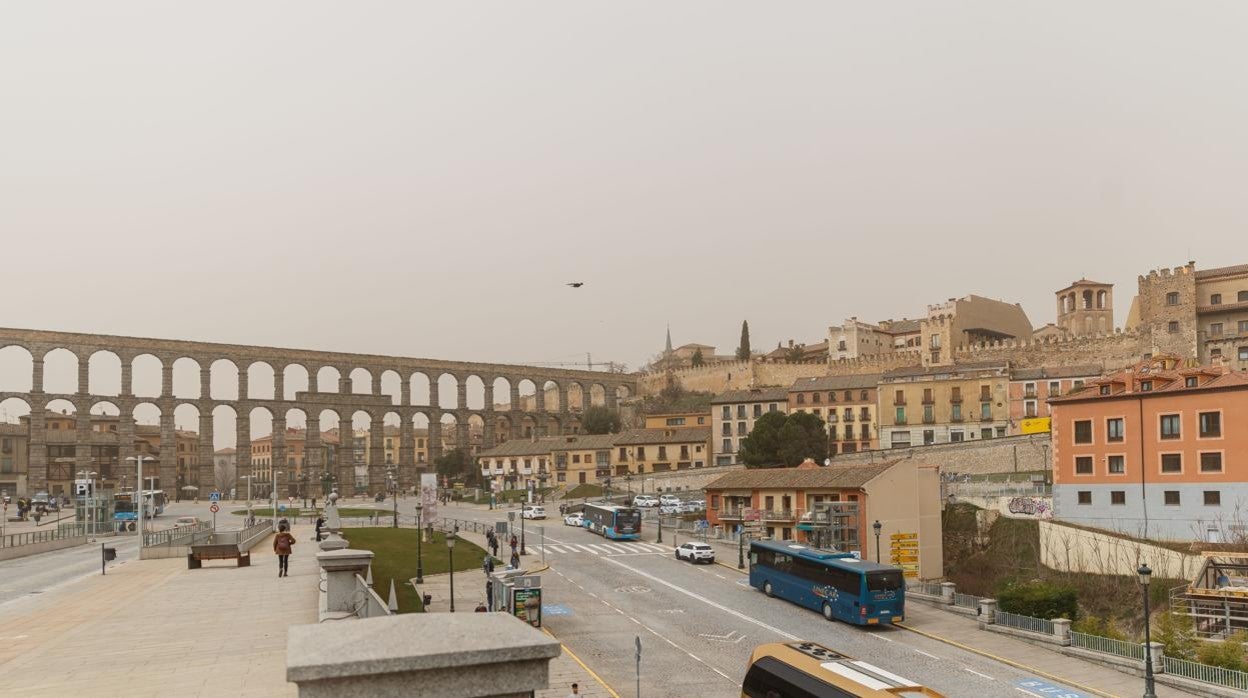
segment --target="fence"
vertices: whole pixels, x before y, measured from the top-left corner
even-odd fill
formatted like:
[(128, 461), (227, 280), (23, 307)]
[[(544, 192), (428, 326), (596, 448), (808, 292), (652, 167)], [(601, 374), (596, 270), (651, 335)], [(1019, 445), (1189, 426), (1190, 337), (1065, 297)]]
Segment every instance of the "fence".
[(942, 597), (942, 584), (939, 582), (910, 582), (905, 590), (909, 593), (916, 593), (936, 597)]
[(998, 610), (995, 614), (995, 620), (996, 624), (1042, 634), (1055, 635), (1053, 621), (1010, 613)]
[(86, 536), (86, 524), (60, 524), (54, 529), (38, 530), (21, 533), (0, 536), (0, 548), (8, 548), (53, 541), (74, 537)]
[(981, 597), (955, 592), (954, 595), (954, 606), (971, 609), (978, 610), (980, 605)]
[(1241, 690), (1248, 691), (1248, 672), (1226, 669), (1202, 664), (1186, 660), (1164, 656), (1164, 669), (1165, 673), (1207, 683), (1225, 686)]
[(197, 535), (211, 530), (211, 524), (207, 522), (201, 522), (185, 526), (176, 526), (166, 530), (144, 533), (143, 543), (145, 547), (176, 545), (183, 545), (190, 543), (181, 539), (187, 538), (192, 539)]
[(1125, 657), (1139, 661), (1144, 661), (1145, 651), (1144, 645), (1130, 642), (1072, 631), (1070, 634), (1071, 646), (1102, 653)]

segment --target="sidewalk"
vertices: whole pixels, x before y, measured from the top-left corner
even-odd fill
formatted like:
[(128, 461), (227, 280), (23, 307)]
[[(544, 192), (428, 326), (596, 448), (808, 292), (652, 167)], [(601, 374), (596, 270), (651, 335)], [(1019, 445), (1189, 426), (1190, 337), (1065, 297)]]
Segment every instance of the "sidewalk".
[(317, 622), (317, 572), (310, 527), (296, 526), (295, 534), (299, 542), (291, 559), (289, 578), (279, 579), (270, 541), (263, 541), (252, 550), (252, 566), (238, 569), (233, 561), (209, 561), (200, 570), (188, 570), (184, 559), (131, 561), (109, 569), (105, 577), (90, 577), (56, 588), (43, 595), (0, 605), (0, 626), (9, 629), (0, 643), (0, 673), (6, 695), (124, 695), (133, 698), (179, 695), (296, 696), (296, 686), (285, 681), (286, 634), (288, 626)]

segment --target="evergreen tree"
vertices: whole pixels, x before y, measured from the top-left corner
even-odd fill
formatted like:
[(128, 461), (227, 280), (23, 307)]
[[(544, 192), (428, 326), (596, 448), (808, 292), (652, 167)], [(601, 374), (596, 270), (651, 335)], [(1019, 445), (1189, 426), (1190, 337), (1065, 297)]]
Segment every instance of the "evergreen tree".
[(697, 367), (702, 366), (705, 362), (703, 353), (701, 348), (697, 348), (691, 358), (691, 363), (693, 367)]
[(809, 457), (821, 464), (827, 456), (827, 436), (822, 419), (810, 413), (795, 413), (787, 416), (779, 412), (768, 412), (755, 421), (753, 430), (741, 443), (739, 454), (742, 461), (749, 467), (794, 467)]
[(603, 406), (592, 406), (584, 411), (581, 421), (585, 433), (593, 435), (599, 434), (618, 433), (621, 428), (621, 420), (618, 412)]
[(741, 333), (740, 344), (736, 352), (736, 358), (739, 360), (748, 360), (751, 355), (748, 321), (743, 320)]

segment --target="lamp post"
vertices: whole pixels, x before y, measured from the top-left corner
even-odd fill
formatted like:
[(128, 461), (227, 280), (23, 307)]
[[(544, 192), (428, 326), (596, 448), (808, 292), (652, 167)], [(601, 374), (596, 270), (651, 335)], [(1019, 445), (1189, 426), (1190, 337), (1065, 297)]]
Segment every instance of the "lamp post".
[(881, 522), (877, 519), (873, 524), (872, 527), (874, 531), (876, 543), (876, 563), (882, 563), (880, 548), (880, 542), (882, 526)]
[(1145, 634), (1145, 685), (1144, 698), (1156, 698), (1151, 651), (1151, 639), (1149, 601), (1149, 587), (1152, 571), (1146, 564), (1142, 563), (1137, 572), (1143, 596)]
[(421, 546), (422, 548), (423, 526), (422, 516), (423, 512), (423, 504), (418, 500), (416, 504), (417, 525), (418, 531), (417, 541), (418, 551), (418, 563), (416, 581), (417, 584), (423, 584), (423, 560)]
[(454, 530), (446, 533), (446, 543), (448, 550), (448, 563), (450, 571), (450, 612), (454, 613), (454, 588), (453, 565), (453, 552), (456, 536)]
[(137, 528), (139, 539), (140, 558), (141, 556), (141, 550), (144, 544), (144, 515), (145, 503), (142, 489), (143, 477), (143, 464), (144, 460), (151, 460), (148, 456), (137, 455), (125, 458), (136, 463), (136, 492), (133, 498), (136, 504), (137, 518)]
[(742, 525), (738, 524), (737, 528), (738, 544), (738, 552), (739, 556), (738, 561), (738, 569), (744, 569), (744, 548), (743, 544), (744, 538), (744, 530)]
[(657, 531), (658, 531), (657, 535), (656, 544), (662, 544), (662, 514), (660, 510), (656, 515)]
[(397, 528), (398, 524), (397, 502), (398, 496), (398, 490), (395, 477), (395, 472), (393, 466), (387, 468), (388, 487), (391, 495), (393, 506), (393, 514), (392, 527)]
[(520, 555), (526, 555), (527, 553), (525, 546), (525, 514), (523, 506), (520, 514), (521, 522), (521, 528)]

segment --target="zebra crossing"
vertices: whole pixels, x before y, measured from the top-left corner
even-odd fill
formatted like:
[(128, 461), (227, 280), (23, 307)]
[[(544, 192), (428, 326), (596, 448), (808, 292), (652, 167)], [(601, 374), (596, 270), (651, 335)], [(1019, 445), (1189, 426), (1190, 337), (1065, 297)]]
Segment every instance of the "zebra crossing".
[(649, 543), (628, 541), (587, 544), (549, 543), (544, 545), (540, 544), (531, 544), (527, 546), (530, 550), (540, 553), (544, 549), (547, 554), (588, 554), (602, 556), (635, 555), (650, 554), (668, 554), (672, 552), (670, 548)]

